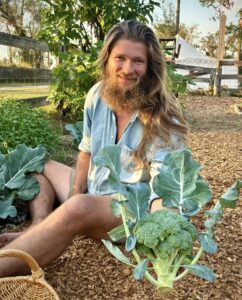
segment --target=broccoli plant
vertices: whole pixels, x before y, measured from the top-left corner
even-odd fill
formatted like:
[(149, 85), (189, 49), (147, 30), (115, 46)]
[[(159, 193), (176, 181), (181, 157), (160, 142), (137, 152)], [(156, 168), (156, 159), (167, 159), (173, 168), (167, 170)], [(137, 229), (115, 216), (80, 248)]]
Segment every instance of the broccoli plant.
[[(242, 180), (237, 180), (233, 186), (220, 198), (215, 206), (205, 213), (206, 219), (204, 224), (205, 232), (199, 232), (190, 221), (213, 196), (208, 185), (199, 174), (201, 166), (192, 159), (190, 150), (184, 149), (171, 152), (165, 158), (158, 174), (153, 181), (153, 190), (162, 200), (162, 205), (168, 208), (176, 208), (178, 213), (168, 210), (162, 210), (150, 214), (148, 210), (148, 201), (150, 194), (150, 187), (141, 184), (137, 187), (123, 184), (120, 179), (120, 148), (115, 144), (102, 149), (94, 159), (97, 166), (109, 168), (109, 184), (118, 192), (111, 205), (114, 215), (122, 218), (123, 224), (108, 233), (113, 243), (125, 239), (125, 247), (127, 251), (132, 253), (136, 262), (135, 263), (122, 253), (120, 249), (109, 241), (103, 240), (104, 245), (117, 259), (134, 268), (134, 278), (139, 280), (145, 277), (153, 284), (160, 289), (173, 288), (174, 283), (186, 276), (190, 272), (211, 282), (216, 278), (214, 272), (207, 266), (198, 264), (199, 259), (204, 251), (208, 253), (214, 253), (218, 250), (214, 237), (214, 225), (223, 217), (223, 208), (234, 208), (239, 197), (240, 188), (242, 188)], [(195, 251), (194, 243), (197, 239), (200, 245), (199, 249)]]
[(39, 146), (33, 149), (28, 147), (23, 144), (21, 144), (4, 156), (0, 151), (0, 219), (5, 219), (8, 217), (14, 217), (17, 215), (17, 211), (15, 205), (13, 205), (15, 200), (21, 200), (25, 201), (32, 200), (39, 192), (39, 184), (37, 180), (34, 176), (31, 176), (31, 173), (34, 172), (40, 173), (43, 171), (44, 165), (46, 158), (46, 150), (43, 146)]

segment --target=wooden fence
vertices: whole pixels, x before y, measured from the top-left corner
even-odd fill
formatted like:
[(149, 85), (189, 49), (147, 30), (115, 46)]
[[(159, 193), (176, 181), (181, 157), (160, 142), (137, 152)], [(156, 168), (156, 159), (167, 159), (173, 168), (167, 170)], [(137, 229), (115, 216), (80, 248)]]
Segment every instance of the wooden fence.
[[(33, 68), (17, 67), (9, 66), (11, 67), (5, 66), (0, 66), (0, 86), (4, 84), (4, 85), (13, 84), (48, 84), (51, 82), (52, 78), (51, 74), (51, 70), (43, 67), (41, 61)], [(31, 38), (15, 36), (6, 33), (0, 32), (0, 45), (4, 45), (6, 46), (37, 51), (41, 54), (44, 52), (50, 53), (48, 47), (45, 43), (31, 39)], [(40, 54), (40, 58), (42, 57)]]
[[(242, 76), (239, 71), (242, 66), (242, 62), (240, 62), (229, 60), (221, 60), (219, 63), (219, 67), (217, 70), (216, 68), (200, 67), (193, 66), (180, 64), (175, 63), (174, 66), (176, 69), (181, 69), (188, 70), (189, 72), (188, 76), (189, 75), (195, 83), (198, 82), (204, 82), (209, 84), (209, 87), (216, 91), (217, 93), (221, 93), (223, 88), (221, 82), (225, 79), (237, 79), (238, 81), (238, 88), (229, 88), (228, 86), (228, 91), (231, 92), (238, 92), (242, 90)], [(240, 74), (222, 74), (222, 67), (225, 66), (237, 66), (238, 68), (238, 73)], [(199, 77), (207, 74), (211, 75), (207, 78)]]

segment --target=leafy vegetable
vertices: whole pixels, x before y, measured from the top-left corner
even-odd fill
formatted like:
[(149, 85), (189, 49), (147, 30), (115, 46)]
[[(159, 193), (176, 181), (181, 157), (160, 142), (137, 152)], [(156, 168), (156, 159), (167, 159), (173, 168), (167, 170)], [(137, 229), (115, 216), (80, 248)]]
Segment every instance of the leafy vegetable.
[(28, 173), (35, 172), (41, 173), (43, 170), (45, 160), (46, 152), (45, 147), (39, 146), (33, 149), (27, 147), (23, 144), (19, 144), (13, 152), (12, 150), (9, 154), (5, 155), (0, 154), (0, 218), (4, 219), (9, 216), (14, 218), (17, 214), (16, 208), (12, 205), (15, 199), (25, 200), (23, 201), (32, 200), (39, 192), (39, 183), (34, 177), (29, 175)]
[(83, 134), (83, 122), (81, 121), (76, 122), (75, 124), (71, 124), (69, 123), (65, 125), (65, 129), (73, 136), (75, 144), (77, 144), (78, 145), (81, 141)]
[[(205, 232), (199, 232), (192, 224), (188, 218), (195, 216), (211, 198), (212, 194), (208, 185), (199, 174), (201, 166), (192, 159), (190, 150), (184, 149), (171, 152), (166, 156), (157, 176), (153, 179), (153, 189), (157, 195), (163, 199), (163, 205), (169, 208), (177, 208), (179, 214), (168, 210), (164, 210), (149, 214), (147, 204), (149, 199), (150, 191), (142, 186), (135, 188), (131, 185), (127, 186), (119, 180), (120, 166), (120, 148), (116, 144), (102, 149), (94, 159), (97, 165), (110, 169), (109, 183), (118, 193), (111, 206), (114, 215), (122, 217), (123, 224), (112, 230), (109, 234), (110, 238), (115, 242), (126, 238), (125, 249), (132, 253), (137, 264), (135, 265), (123, 254), (119, 248), (108, 241), (102, 241), (110, 252), (118, 259), (134, 268), (134, 277), (138, 280), (145, 277), (153, 284), (160, 289), (173, 288), (173, 284), (184, 277), (189, 272), (211, 282), (215, 280), (216, 276), (211, 269), (206, 266), (197, 263), (203, 252), (214, 253), (218, 250), (214, 236), (214, 225), (222, 219), (224, 207), (235, 207), (242, 185), (242, 181), (238, 180), (219, 200), (215, 206), (206, 213)], [(200, 247), (196, 252), (192, 243), (198, 239)], [(147, 270), (149, 261), (151, 263), (155, 276)]]

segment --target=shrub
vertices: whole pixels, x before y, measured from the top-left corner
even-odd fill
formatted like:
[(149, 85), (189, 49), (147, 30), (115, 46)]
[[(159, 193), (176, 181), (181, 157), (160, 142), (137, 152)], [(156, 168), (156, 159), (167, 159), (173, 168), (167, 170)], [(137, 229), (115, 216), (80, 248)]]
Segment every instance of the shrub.
[(61, 58), (61, 63), (57, 66), (55, 68), (52, 73), (55, 79), (51, 85), (50, 95), (48, 98), (55, 106), (61, 115), (78, 119), (82, 119), (82, 112), (86, 95), (89, 90), (96, 81), (99, 76), (99, 72), (96, 63), (97, 58), (101, 43), (98, 43), (91, 47), (87, 53), (79, 50), (73, 50), (66, 53), (62, 53)]
[(44, 112), (37, 109), (32, 109), (28, 104), (18, 101), (11, 99), (1, 99), (0, 104), (0, 116), (1, 114), (0, 123), (0, 150), (4, 155), (14, 148), (19, 144), (24, 144), (28, 146), (33, 148), (42, 145), (48, 150), (50, 154), (54, 154), (60, 145), (60, 133), (58, 129), (54, 127), (52, 123)]

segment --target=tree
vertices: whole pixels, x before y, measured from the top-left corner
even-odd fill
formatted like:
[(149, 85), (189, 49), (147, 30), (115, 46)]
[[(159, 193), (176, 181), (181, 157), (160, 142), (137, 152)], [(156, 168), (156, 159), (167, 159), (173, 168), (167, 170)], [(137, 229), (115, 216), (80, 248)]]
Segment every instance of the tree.
[[(162, 37), (171, 37), (176, 35), (176, 18), (174, 4), (173, 6), (172, 2), (169, 1), (165, 3), (162, 3), (162, 14), (159, 19), (157, 18), (154, 28), (155, 31), (157, 36), (161, 38)], [(198, 38), (199, 35), (198, 30), (198, 25), (196, 25), (188, 26), (183, 23), (182, 22), (179, 26), (179, 35), (195, 47), (197, 47), (198, 43), (199, 43)]]
[[(39, 0), (32, 1), (30, 0), (0, 0), (0, 16), (1, 30), (14, 35), (26, 37), (36, 38), (37, 33), (40, 29), (41, 19), (40, 11), (44, 7), (43, 3)], [(10, 63), (13, 63), (13, 59), (17, 57), (22, 61), (27, 62), (28, 65), (37, 65), (36, 61), (40, 60), (41, 53), (36, 51), (34, 53), (26, 49), (13, 48), (9, 47), (8, 49), (9, 53), (9, 59)]]
[(207, 33), (209, 34), (201, 38), (200, 47), (201, 50), (205, 51), (206, 55), (210, 56), (211, 57), (216, 57), (216, 53), (218, 41), (218, 32), (214, 34), (210, 33)]
[(0, 0), (0, 21), (2, 24), (2, 31), (4, 28), (6, 32), (20, 36), (30, 37), (35, 38), (38, 31), (40, 29), (41, 19), (40, 11), (43, 9), (43, 3), (39, 0), (32, 1), (28, 0)]
[(178, 34), (179, 30), (180, 22), (180, 2), (182, 1), (178, 0), (176, 2), (176, 24), (175, 35)]
[(47, 5), (43, 12), (44, 20), (39, 36), (46, 41), (54, 52), (58, 54), (61, 43), (64, 45), (66, 50), (73, 48), (81, 47), (82, 51), (86, 52), (93, 44), (97, 40), (103, 40), (106, 33), (112, 26), (120, 20), (129, 19), (137, 19), (145, 23), (152, 19), (152, 13), (155, 7), (159, 5), (159, 3), (151, 0), (147, 1), (129, 0), (115, 0), (111, 1), (107, 0), (66, 0), (62, 1), (56, 0), (43, 0)]
[(213, 7), (215, 9), (216, 13), (215, 17), (213, 19), (219, 18), (223, 13), (223, 10), (224, 8), (229, 9), (233, 6), (234, 2), (233, 0), (199, 0), (202, 6), (209, 7)]

